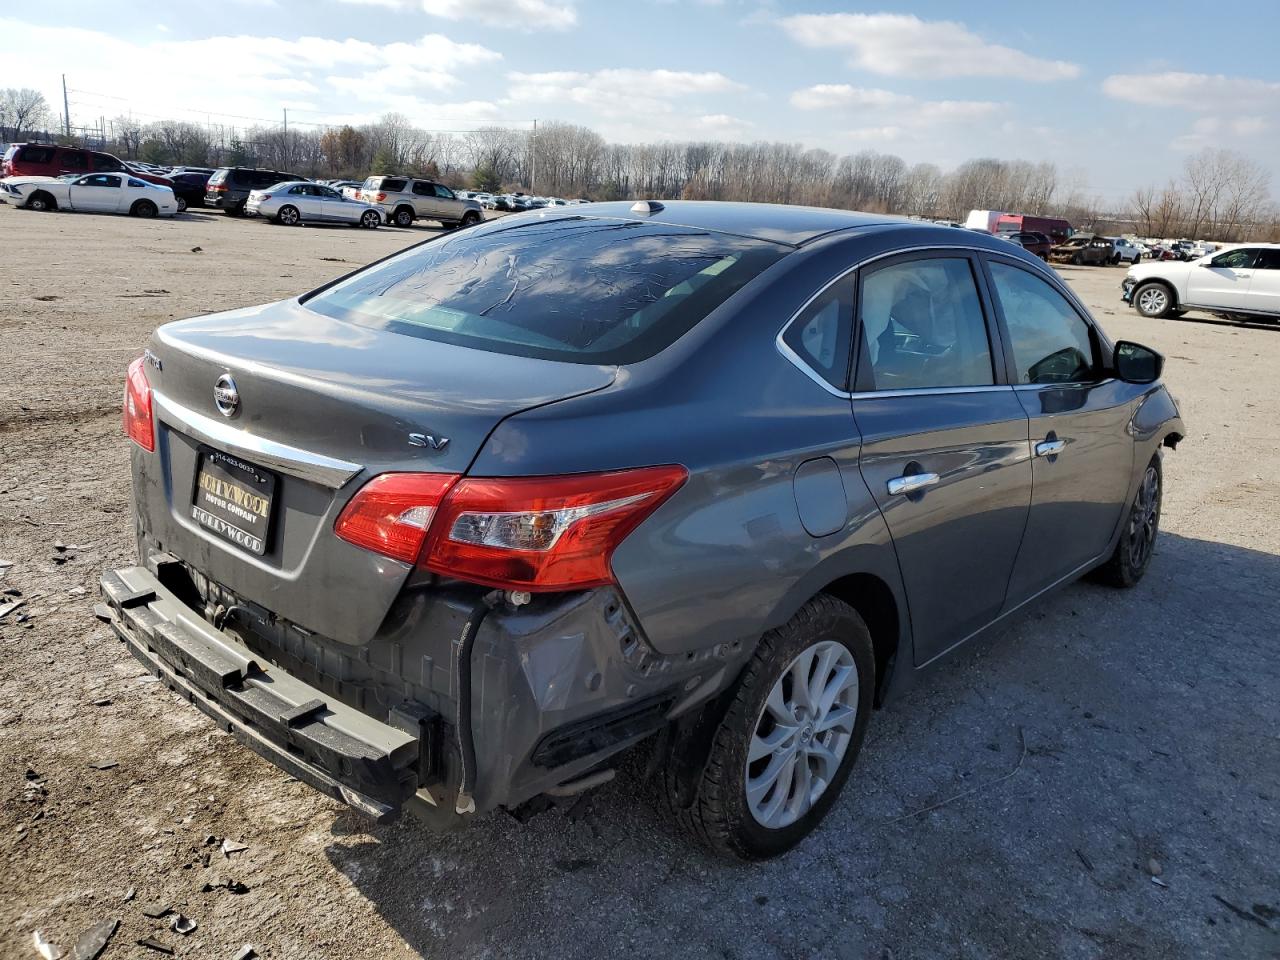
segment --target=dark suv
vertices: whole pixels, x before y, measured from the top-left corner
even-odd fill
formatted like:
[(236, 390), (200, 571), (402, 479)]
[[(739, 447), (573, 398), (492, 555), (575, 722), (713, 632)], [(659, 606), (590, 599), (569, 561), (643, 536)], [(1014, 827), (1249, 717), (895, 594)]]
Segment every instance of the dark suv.
[(221, 167), (210, 176), (205, 189), (205, 204), (219, 208), (229, 215), (242, 215), (251, 191), (268, 188), (278, 183), (289, 181), (304, 181), (310, 179), (293, 173), (257, 168)]

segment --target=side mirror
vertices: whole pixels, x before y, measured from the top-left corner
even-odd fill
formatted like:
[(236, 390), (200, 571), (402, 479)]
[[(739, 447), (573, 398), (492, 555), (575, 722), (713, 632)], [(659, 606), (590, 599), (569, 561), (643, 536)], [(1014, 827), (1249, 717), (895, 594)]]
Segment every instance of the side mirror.
[(1148, 347), (1129, 341), (1120, 341), (1115, 344), (1114, 359), (1114, 366), (1117, 377), (1124, 382), (1139, 384), (1147, 384), (1159, 379), (1162, 372), (1164, 360), (1162, 355)]

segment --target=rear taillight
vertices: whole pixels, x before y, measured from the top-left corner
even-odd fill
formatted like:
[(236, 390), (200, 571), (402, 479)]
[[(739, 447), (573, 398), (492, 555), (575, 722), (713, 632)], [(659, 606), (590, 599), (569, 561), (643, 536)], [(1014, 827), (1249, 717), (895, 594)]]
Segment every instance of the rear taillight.
[(206, 189), (210, 192), (226, 192), (228, 188), (225, 184), (208, 184)]
[(408, 563), (416, 562), (421, 552), (424, 540), (436, 511), (447, 492), (458, 480), (457, 475), (418, 473), (389, 473), (377, 476), (357, 492), (344, 509), (335, 524), (335, 534), (351, 543)]
[(150, 385), (145, 373), (144, 358), (139, 357), (130, 364), (127, 371), (123, 404), (123, 424), (125, 433), (136, 443), (148, 452), (154, 452), (155, 446)]
[(494, 587), (539, 592), (580, 589), (612, 583), (612, 553), (633, 530), (684, 483), (688, 473), (682, 466), (661, 466), (605, 473), (525, 478), (464, 478), (435, 474), (384, 474), (374, 479), (354, 496), (339, 518), (335, 530), (343, 539), (407, 562), (413, 561), (442, 575)]
[(258, 198), (261, 201), (271, 200), (271, 194), (260, 194)]
[(385, 202), (387, 197), (386, 192), (380, 192), (376, 194), (376, 202), (381, 203)]

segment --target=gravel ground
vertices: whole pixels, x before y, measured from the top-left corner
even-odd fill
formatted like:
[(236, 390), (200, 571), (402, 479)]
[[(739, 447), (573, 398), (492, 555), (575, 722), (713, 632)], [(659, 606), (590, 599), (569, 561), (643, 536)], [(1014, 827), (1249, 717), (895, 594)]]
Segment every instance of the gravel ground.
[[(118, 424), (123, 369), (153, 327), (165, 320), (288, 296), (427, 235), (427, 230), (283, 229), (197, 212), (172, 222), (67, 214), (39, 215), (0, 206), (5, 268), (0, 284), (0, 334), (6, 375), (0, 387), (0, 559), (10, 562), (0, 586), (21, 590), (27, 605), (0, 620), (0, 957), (30, 957), (36, 928), (66, 949), (94, 922), (120, 919), (106, 959), (151, 955), (134, 942), (151, 935), (188, 957), (230, 958), (247, 942), (264, 956), (296, 958), (470, 957), (911, 958), (1280, 958), (1280, 685), (1275, 618), (1280, 577), (1279, 331), (1201, 320), (1145, 321), (1117, 301), (1121, 269), (1062, 269), (1110, 332), (1160, 348), (1190, 434), (1167, 460), (1164, 528), (1149, 576), (1129, 593), (1079, 583), (1044, 601), (997, 637), (962, 651), (875, 718), (857, 771), (823, 829), (793, 855), (756, 867), (725, 865), (693, 852), (650, 805), (636, 774), (625, 775), (570, 810), (548, 811), (524, 825), (497, 814), (458, 834), (432, 835), (411, 821), (377, 828), (280, 774), (153, 682), (90, 613), (100, 569), (131, 561), (126, 441)], [(200, 923), (186, 938), (140, 909), (159, 901)], [(246, 893), (202, 886), (243, 882)], [(222, 837), (248, 848), (223, 855)]]

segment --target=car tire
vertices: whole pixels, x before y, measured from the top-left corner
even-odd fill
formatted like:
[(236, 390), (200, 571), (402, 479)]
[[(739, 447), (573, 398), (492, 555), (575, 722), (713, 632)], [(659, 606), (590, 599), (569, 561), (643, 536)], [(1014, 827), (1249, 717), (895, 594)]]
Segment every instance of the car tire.
[(1138, 313), (1149, 318), (1165, 318), (1174, 313), (1174, 298), (1168, 287), (1161, 283), (1149, 282), (1139, 285), (1133, 292), (1132, 301)]
[[(823, 593), (811, 600), (786, 624), (765, 634), (743, 670), (724, 715), (712, 737), (709, 752), (690, 796), (683, 804), (674, 772), (683, 765), (677, 762), (663, 764), (664, 794), (678, 824), (703, 847), (726, 858), (750, 861), (766, 859), (788, 851), (814, 830), (834, 804), (859, 752), (868, 725), (874, 690), (875, 661), (870, 633), (857, 611), (842, 601)], [(798, 692), (794, 679), (801, 669), (809, 673), (812, 684), (825, 675), (828, 694), (838, 682), (841, 686), (826, 711)], [(826, 783), (815, 797), (812, 790), (821, 780), (811, 766), (826, 771)], [(824, 730), (820, 727), (838, 714), (839, 720)], [(765, 750), (751, 760), (751, 751)]]
[(359, 226), (368, 229), (375, 229), (379, 227), (381, 223), (381, 216), (374, 210), (367, 210), (362, 215), (359, 222)]
[(1081, 254), (1077, 253), (1071, 257), (1071, 263), (1078, 266), (1083, 264), (1083, 258)]
[(186, 211), (188, 207), (186, 200), (179, 196), (180, 197), (176, 197), (177, 211), (178, 213), (182, 213)]
[(1102, 583), (1119, 588), (1132, 588), (1142, 579), (1150, 564), (1159, 530), (1162, 493), (1162, 465), (1158, 452), (1147, 465), (1134, 498), (1118, 543), (1110, 558), (1095, 571), (1094, 578)]
[(414, 213), (409, 207), (401, 207), (396, 210), (393, 215), (392, 220), (396, 227), (408, 228), (413, 224), (415, 217)]
[(143, 218), (153, 218), (158, 214), (158, 209), (152, 201), (143, 199), (136, 202), (131, 209), (131, 215)]
[(57, 210), (57, 204), (53, 196), (44, 191), (37, 191), (28, 200), (24, 206), (28, 209), (39, 212), (49, 212)]
[(244, 209), (244, 205), (233, 205), (222, 208), (225, 215), (233, 217), (238, 217), (243, 215)]
[(279, 209), (275, 218), (276, 222), (286, 226), (293, 226), (298, 224), (301, 218), (298, 209), (292, 205), (286, 204)]
[(468, 228), (473, 226), (482, 221), (482, 216), (478, 213), (474, 211), (468, 211), (462, 218), (459, 224), (461, 228)]

